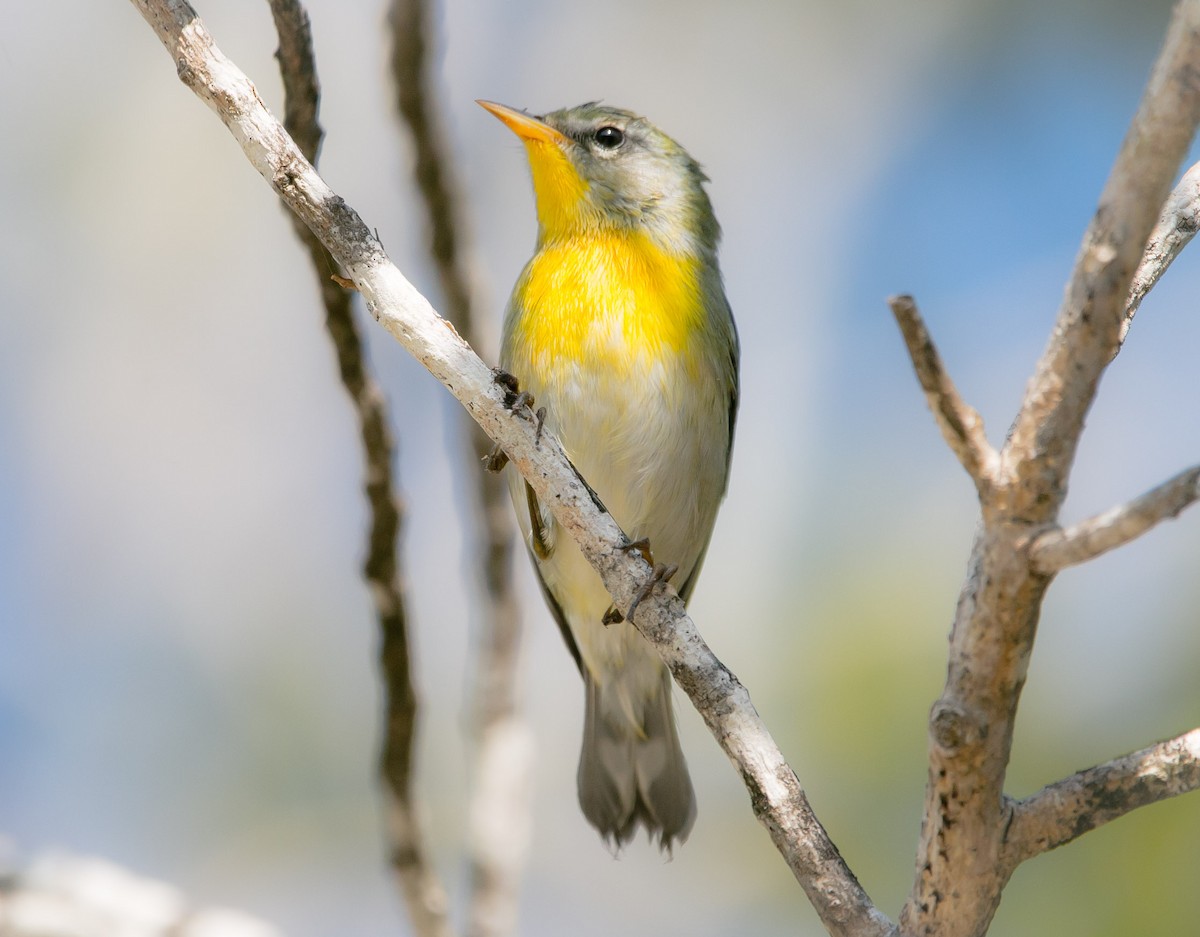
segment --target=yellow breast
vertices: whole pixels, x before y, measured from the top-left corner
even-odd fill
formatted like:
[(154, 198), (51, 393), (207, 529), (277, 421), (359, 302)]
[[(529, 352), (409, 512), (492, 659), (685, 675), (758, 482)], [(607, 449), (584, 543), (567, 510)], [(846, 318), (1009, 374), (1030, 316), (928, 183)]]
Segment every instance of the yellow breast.
[(589, 368), (608, 369), (617, 376), (647, 359), (686, 352), (697, 330), (703, 326), (703, 310), (698, 280), (699, 260), (662, 251), (647, 235), (623, 231), (595, 231), (544, 244), (527, 266), (514, 290), (510, 340), (520, 347), (529, 363), (545, 378), (552, 372), (583, 363)]

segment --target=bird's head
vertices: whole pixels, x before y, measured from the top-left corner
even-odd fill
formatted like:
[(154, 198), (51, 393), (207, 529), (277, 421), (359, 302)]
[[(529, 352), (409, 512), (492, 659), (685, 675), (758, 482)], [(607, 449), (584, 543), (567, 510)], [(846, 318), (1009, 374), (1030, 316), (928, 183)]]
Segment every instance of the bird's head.
[(522, 139), (527, 151), (534, 185), (539, 224), (539, 243), (596, 231), (628, 230), (650, 236), (662, 247), (679, 253), (702, 254), (714, 252), (720, 231), (702, 183), (708, 180), (698, 165), (682, 147), (646, 119), (626, 110), (590, 103), (536, 117), (493, 102), (478, 101)]

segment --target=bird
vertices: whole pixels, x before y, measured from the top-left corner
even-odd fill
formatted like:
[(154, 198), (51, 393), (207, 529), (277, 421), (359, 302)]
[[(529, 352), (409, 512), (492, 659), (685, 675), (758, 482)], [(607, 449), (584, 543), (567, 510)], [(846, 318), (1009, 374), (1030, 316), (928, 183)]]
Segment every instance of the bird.
[[(648, 549), (659, 577), (671, 567), (684, 602), (691, 596), (727, 486), (739, 395), (739, 340), (716, 255), (721, 232), (705, 187), (708, 178), (687, 151), (643, 116), (595, 102), (536, 115), (481, 99), (478, 103), (513, 131), (524, 145), (532, 178), (538, 226), (535, 252), (516, 281), (503, 321), (500, 366), (538, 406), (538, 415), (633, 544)], [(505, 471), (518, 522), (546, 598), (585, 684), (585, 717), (577, 780), (579, 804), (587, 821), (617, 850), (641, 828), (666, 851), (687, 839), (696, 818), (695, 793), (676, 729), (670, 673), (649, 643), (616, 610), (598, 575), (511, 465)]]

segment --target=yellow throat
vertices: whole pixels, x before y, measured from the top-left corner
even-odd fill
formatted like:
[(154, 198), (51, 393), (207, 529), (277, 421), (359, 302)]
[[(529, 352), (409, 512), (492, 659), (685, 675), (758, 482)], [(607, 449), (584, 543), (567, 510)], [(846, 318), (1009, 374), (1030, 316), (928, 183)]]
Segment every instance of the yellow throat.
[[(699, 276), (703, 261), (690, 247), (691, 237), (666, 238), (637, 203), (623, 204), (620, 195), (606, 199), (606, 191), (620, 189), (620, 177), (606, 179), (600, 171), (611, 167), (582, 159), (579, 143), (543, 121), (489, 102), (480, 102), (521, 137), (526, 149), (534, 188), (539, 226), (537, 250), (517, 283), (513, 301), (527, 313), (514, 320), (513, 343), (526, 347), (534, 367), (543, 372), (555, 370), (567, 361), (587, 361), (590, 366), (612, 368), (617, 376), (640, 358), (683, 352), (704, 318)], [(643, 201), (652, 206), (656, 192)]]

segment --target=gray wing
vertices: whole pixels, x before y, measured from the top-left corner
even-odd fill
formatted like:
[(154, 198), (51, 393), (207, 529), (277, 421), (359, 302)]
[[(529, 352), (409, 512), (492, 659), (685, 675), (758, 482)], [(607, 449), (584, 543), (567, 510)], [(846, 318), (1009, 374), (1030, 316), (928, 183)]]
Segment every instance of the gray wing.
[(538, 560), (547, 558), (553, 549), (542, 523), (541, 510), (537, 497), (529, 485), (525, 482), (526, 499), (531, 521), (532, 529), (530, 557), (544, 598), (557, 624), (569, 651), (582, 675), (583, 669), (581, 655), (576, 641), (565, 618), (562, 608), (548, 587), (542, 573)]

